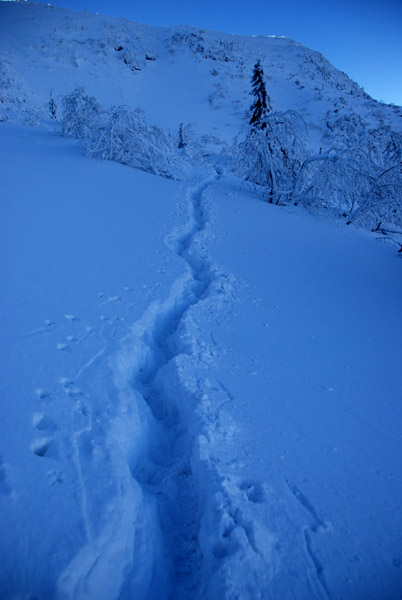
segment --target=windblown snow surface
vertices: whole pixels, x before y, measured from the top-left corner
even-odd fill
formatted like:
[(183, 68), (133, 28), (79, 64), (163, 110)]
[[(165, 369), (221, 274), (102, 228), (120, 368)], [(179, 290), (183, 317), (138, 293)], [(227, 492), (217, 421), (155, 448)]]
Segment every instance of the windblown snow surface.
[[(9, 120), (1, 125), (1, 325), (0, 522), (0, 598), (10, 600), (222, 600), (394, 600), (402, 598), (402, 515), (401, 260), (394, 247), (380, 244), (371, 233), (324, 220), (299, 208), (270, 206), (227, 172), (217, 153), (199, 167), (191, 166), (180, 183), (115, 163), (86, 159), (78, 142), (60, 137), (56, 126), (28, 127)], [(91, 22), (127, 23), (31, 5), (1, 7), (8, 29), (38, 35), (38, 22), (50, 13), (61, 31), (65, 19), (78, 35)], [(29, 39), (24, 75), (36, 90), (48, 90), (43, 77), (69, 92), (74, 84), (71, 73), (50, 74), (46, 46), (41, 57)], [(198, 97), (192, 108), (203, 107), (198, 122), (212, 130), (226, 115)], [(173, 90), (169, 87), (165, 106), (150, 102), (154, 122), (174, 110)], [(191, 61), (180, 55), (176, 62), (165, 53), (178, 82), (180, 70), (191, 73)], [(223, 139), (239, 117), (231, 115), (219, 131)], [(63, 72), (65, 51), (52, 49)], [(96, 67), (87, 64), (87, 78), (96, 78)], [(96, 92), (115, 89), (102, 81)]]

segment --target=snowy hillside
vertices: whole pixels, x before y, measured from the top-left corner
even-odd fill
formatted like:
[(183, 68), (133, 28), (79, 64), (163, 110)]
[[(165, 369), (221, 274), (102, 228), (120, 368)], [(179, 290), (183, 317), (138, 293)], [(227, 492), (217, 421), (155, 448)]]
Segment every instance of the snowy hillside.
[(401, 128), (402, 110), (398, 107), (390, 107), (372, 100), (359, 86), (333, 67), (322, 55), (286, 38), (244, 37), (186, 27), (156, 28), (120, 19), (70, 11), (32, 3), (1, 2), (1, 44), (3, 80), (3, 100), (36, 109), (37, 114), (45, 115), (50, 89), (58, 101), (76, 86), (83, 86), (105, 106), (122, 104), (145, 110), (151, 123), (175, 132), (181, 123), (195, 123), (199, 135), (216, 132), (219, 139), (231, 142), (233, 133), (237, 134), (249, 104), (249, 82), (253, 64), (261, 58), (267, 76), (269, 92), (277, 110), (299, 110), (310, 125), (324, 128), (328, 110), (332, 119), (356, 113), (371, 126), (389, 125)]
[[(125, 106), (125, 111), (136, 111), (149, 126), (158, 128), (151, 145), (162, 149), (177, 146), (180, 139), (187, 149), (180, 157), (191, 163), (209, 162), (208, 154), (223, 153), (229, 161), (236, 153), (254, 155), (258, 150), (242, 144), (247, 128), (250, 99), (250, 78), (254, 64), (259, 59), (264, 67), (267, 89), (273, 104), (270, 136), (277, 150), (275, 182), (268, 194), (277, 203), (303, 204), (310, 211), (385, 233), (397, 231), (391, 238), (398, 248), (402, 242), (402, 153), (402, 108), (377, 103), (344, 74), (336, 70), (322, 55), (286, 38), (248, 38), (186, 27), (154, 28), (124, 20), (28, 3), (2, 2), (0, 47), (1, 65), (1, 118), (37, 126), (49, 117), (49, 97), (52, 102), (52, 115), (61, 119), (63, 115), (63, 97), (83, 87), (99, 108), (99, 114), (83, 137), (91, 137), (107, 120), (112, 121), (115, 108)], [(243, 156), (229, 167), (239, 177), (257, 185), (262, 196), (268, 191), (261, 188), (261, 175), (244, 166)], [(184, 165), (158, 170), (148, 164), (145, 170), (179, 178)], [(96, 153), (90, 155), (105, 159), (105, 153)], [(156, 156), (153, 165), (161, 161)]]
[[(402, 109), (377, 103), (317, 53), (285, 38), (248, 38), (186, 27), (154, 28), (122, 20), (28, 3), (0, 2), (1, 105), (0, 148), (2, 167), (0, 303), (2, 326), (0, 398), (0, 598), (7, 600), (398, 600), (402, 595), (401, 358), (401, 169)], [(250, 77), (257, 60), (261, 61), (272, 106), (265, 132), (249, 133)]]

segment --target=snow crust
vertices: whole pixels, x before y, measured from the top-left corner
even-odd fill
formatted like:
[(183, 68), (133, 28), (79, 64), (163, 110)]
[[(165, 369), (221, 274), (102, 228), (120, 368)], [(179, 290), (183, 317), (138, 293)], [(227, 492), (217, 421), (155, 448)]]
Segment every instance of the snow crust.
[[(311, 81), (312, 72), (333, 103), (337, 81), (351, 104), (367, 118), (396, 125), (396, 110), (374, 105), (355, 84), (313, 52), (286, 38), (249, 39), (186, 28), (154, 29), (125, 21), (34, 5), (1, 5), (3, 66), (10, 76), (3, 108), (8, 121), (1, 123), (0, 152), (3, 170), (0, 248), (1, 363), (0, 480), (0, 597), (6, 599), (113, 600), (144, 599), (397, 600), (402, 592), (401, 453), (401, 261), (393, 246), (379, 244), (373, 234), (324, 221), (298, 207), (277, 207), (261, 201), (251, 188), (225, 171), (226, 160), (216, 153), (227, 146), (240, 125), (248, 102), (248, 71), (256, 55), (264, 54), (286, 76), (272, 79), (274, 101), (306, 112), (317, 124), (309, 143), (320, 137), (320, 115), (327, 100), (317, 100)], [(167, 129), (195, 120), (205, 138), (196, 161), (193, 154), (180, 183), (119, 164), (85, 158), (79, 141), (60, 137), (58, 127), (45, 115), (50, 86), (56, 99), (72, 91), (72, 82), (86, 86), (104, 105), (128, 103), (146, 110), (151, 123)], [(295, 92), (291, 65), (310, 82), (305, 96)], [(211, 68), (219, 70), (231, 93), (214, 86)], [(137, 49), (119, 58), (129, 41)]]

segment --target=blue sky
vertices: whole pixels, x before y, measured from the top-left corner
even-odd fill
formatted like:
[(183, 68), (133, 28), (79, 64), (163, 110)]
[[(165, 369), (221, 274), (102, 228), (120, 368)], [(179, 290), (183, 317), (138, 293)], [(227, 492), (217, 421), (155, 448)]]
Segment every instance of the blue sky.
[(368, 93), (378, 100), (402, 105), (402, 0), (254, 0), (250, 2), (235, 0), (161, 0), (113, 0), (53, 0), (52, 5), (124, 17), (152, 25), (186, 24), (233, 33), (252, 35), (286, 35), (323, 54), (336, 66), (362, 85)]

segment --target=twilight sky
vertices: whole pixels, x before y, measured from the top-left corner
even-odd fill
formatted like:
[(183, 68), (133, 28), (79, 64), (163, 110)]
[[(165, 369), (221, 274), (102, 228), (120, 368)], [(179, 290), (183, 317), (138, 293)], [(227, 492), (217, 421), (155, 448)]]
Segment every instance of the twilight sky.
[(402, 105), (402, 0), (253, 0), (249, 2), (238, 0), (72, 0), (53, 0), (51, 4), (77, 10), (83, 10), (121, 17), (152, 25), (186, 24), (233, 33), (249, 35), (285, 35), (323, 54), (339, 69), (345, 72), (375, 98), (387, 102)]

